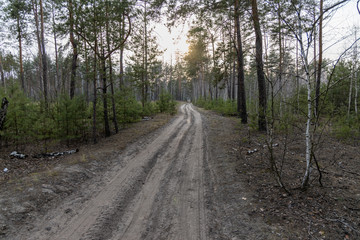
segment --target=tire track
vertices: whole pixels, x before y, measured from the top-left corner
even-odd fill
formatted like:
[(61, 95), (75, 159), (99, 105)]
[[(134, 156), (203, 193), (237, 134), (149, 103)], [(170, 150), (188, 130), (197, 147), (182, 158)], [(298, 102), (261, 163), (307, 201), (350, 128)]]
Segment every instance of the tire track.
[[(158, 209), (155, 204), (160, 202), (162, 207), (166, 206), (166, 202), (162, 199), (168, 195), (167, 190), (164, 186), (169, 180), (174, 179), (173, 171), (170, 171), (178, 164), (181, 154), (185, 151), (184, 147), (193, 126), (193, 114), (190, 114), (186, 121), (187, 123), (184, 130), (184, 134), (179, 134), (179, 138), (176, 146), (168, 150), (167, 156), (161, 160), (167, 162), (162, 164), (159, 160), (159, 166), (161, 166), (162, 170), (161, 174), (154, 171), (149, 177), (149, 179), (144, 186), (143, 191), (138, 199), (136, 199), (136, 206), (134, 211), (136, 214), (132, 214), (131, 220), (128, 224), (124, 232), (119, 231), (118, 234), (113, 237), (113, 239), (145, 239), (144, 230), (149, 229), (148, 224), (149, 220), (154, 218), (158, 213), (153, 209)], [(169, 214), (171, 210), (167, 208)], [(166, 219), (169, 223), (169, 218)], [(152, 227), (158, 229), (157, 227)]]
[(141, 190), (150, 171), (155, 165), (160, 157), (164, 154), (164, 150), (168, 147), (176, 137), (184, 131), (184, 125), (189, 117), (188, 110), (185, 106), (182, 110), (184, 114), (183, 120), (178, 119), (161, 133), (154, 141), (145, 147), (137, 154), (128, 160), (128, 164), (117, 174), (112, 179), (100, 193), (90, 203), (81, 214), (70, 222), (66, 228), (59, 234), (59, 239), (109, 239), (112, 235), (112, 231), (116, 229), (118, 221), (122, 218), (132, 200)]

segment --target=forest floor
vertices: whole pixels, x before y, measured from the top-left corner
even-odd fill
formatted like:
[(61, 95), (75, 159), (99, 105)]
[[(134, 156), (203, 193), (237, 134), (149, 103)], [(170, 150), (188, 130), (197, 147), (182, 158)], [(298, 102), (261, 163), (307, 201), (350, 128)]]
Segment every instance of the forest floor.
[[(78, 144), (70, 147), (80, 149), (75, 154), (58, 157), (31, 158), (33, 154), (41, 151), (38, 145), (32, 144), (16, 150), (31, 156), (25, 159), (10, 158), (8, 154), (15, 149), (1, 148), (0, 156), (0, 239), (194, 239), (360, 239), (360, 150), (357, 144), (344, 143), (329, 136), (324, 136), (318, 147), (317, 158), (322, 168), (322, 188), (318, 182), (318, 173), (313, 171), (310, 188), (305, 192), (300, 190), (301, 177), (305, 166), (303, 134), (294, 130), (291, 134), (279, 135), (275, 140), (274, 150), (277, 160), (283, 160), (283, 179), (291, 194), (285, 192), (277, 186), (269, 170), (268, 155), (264, 135), (241, 125), (238, 119), (226, 117), (185, 104), (174, 118), (163, 114), (156, 115), (153, 119), (132, 124), (119, 133), (96, 144)], [(66, 147), (53, 145), (52, 151), (66, 150)]]

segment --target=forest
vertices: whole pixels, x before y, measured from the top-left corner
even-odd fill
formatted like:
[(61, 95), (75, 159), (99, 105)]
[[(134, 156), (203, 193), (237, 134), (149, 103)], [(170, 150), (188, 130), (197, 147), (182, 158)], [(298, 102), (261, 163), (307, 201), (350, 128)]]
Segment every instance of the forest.
[[(1, 144), (19, 146), (35, 141), (41, 143), (45, 150), (51, 142), (66, 142), (87, 141), (95, 143), (101, 138), (116, 134), (129, 123), (135, 122), (160, 112), (176, 113), (176, 101), (190, 101), (197, 106), (216, 111), (223, 115), (239, 117), (242, 124), (247, 124), (250, 130), (265, 132), (270, 166), (277, 183), (287, 191), (282, 178), (282, 158), (274, 155), (275, 139), (279, 136), (302, 133), (306, 147), (303, 152), (305, 162), (302, 188), (308, 188), (311, 169), (317, 169), (321, 177), (321, 167), (317, 160), (318, 144), (325, 132), (345, 141), (358, 141), (360, 134), (359, 98), (358, 27), (356, 19), (352, 29), (346, 29), (343, 36), (337, 36), (343, 44), (342, 49), (334, 58), (327, 58), (327, 53), (336, 50), (325, 42), (329, 30), (323, 30), (337, 11), (353, 1), (293, 0), (205, 1), (173, 0), (140, 1), (88, 0), (1, 0), (0, 86), (0, 96), (3, 100), (1, 114)], [(189, 24), (191, 30), (187, 33), (188, 53), (177, 54), (171, 63), (163, 61), (155, 30), (156, 24), (165, 24), (169, 29), (178, 24)]]

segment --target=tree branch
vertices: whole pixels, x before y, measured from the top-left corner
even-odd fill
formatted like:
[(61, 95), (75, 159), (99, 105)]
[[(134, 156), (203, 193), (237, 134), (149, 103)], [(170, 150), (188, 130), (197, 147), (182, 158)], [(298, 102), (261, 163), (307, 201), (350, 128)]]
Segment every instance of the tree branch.
[(127, 14), (125, 14), (127, 18), (129, 23), (129, 28), (126, 37), (114, 48), (104, 56), (99, 53), (95, 47), (91, 44), (90, 40), (86, 37), (80, 32), (75, 29), (74, 28), (75, 33), (81, 37), (90, 47), (98, 57), (102, 60), (109, 58), (112, 53), (122, 47), (127, 40), (130, 35), (132, 28), (130, 16)]
[(132, 28), (130, 16), (127, 14), (125, 14), (127, 18), (129, 23), (129, 27), (128, 32), (126, 36), (121, 43), (120, 43), (108, 53), (104, 57), (104, 59), (106, 59), (115, 51), (122, 47), (127, 40), (130, 35)]

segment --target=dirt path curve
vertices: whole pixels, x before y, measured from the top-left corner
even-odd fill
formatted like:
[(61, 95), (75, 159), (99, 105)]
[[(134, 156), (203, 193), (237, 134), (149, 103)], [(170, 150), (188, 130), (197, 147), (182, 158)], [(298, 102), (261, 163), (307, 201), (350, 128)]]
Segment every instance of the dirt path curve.
[(195, 110), (191, 104), (183, 104), (181, 108), (181, 114), (160, 132), (151, 138), (134, 144), (118, 157), (119, 161), (101, 179), (90, 184), (80, 191), (66, 200), (55, 209), (51, 210), (43, 218), (34, 224), (34, 228), (29, 232), (21, 232), (17, 239), (159, 239), (207, 239), (206, 233), (204, 167), (207, 151), (204, 137), (202, 121), (200, 113)]

